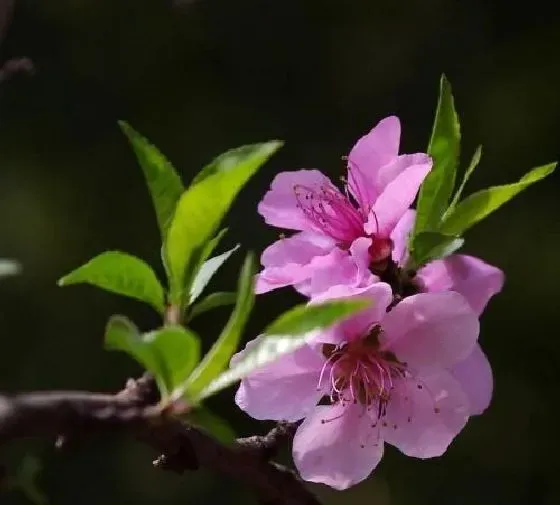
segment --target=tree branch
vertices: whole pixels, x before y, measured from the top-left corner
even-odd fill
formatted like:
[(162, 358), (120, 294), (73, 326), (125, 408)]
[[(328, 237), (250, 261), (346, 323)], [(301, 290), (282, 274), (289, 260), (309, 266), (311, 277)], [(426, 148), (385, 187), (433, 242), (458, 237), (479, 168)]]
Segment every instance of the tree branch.
[(80, 392), (36, 392), (10, 396), (0, 395), (0, 444), (19, 438), (42, 436), (62, 437), (63, 442), (72, 437), (95, 432), (114, 432), (120, 430), (130, 432), (162, 454), (153, 464), (158, 467), (181, 473), (188, 470), (204, 467), (238, 480), (253, 490), (264, 505), (319, 505), (318, 500), (306, 488), (301, 480), (290, 470), (269, 460), (279, 443), (292, 435), (295, 428), (294, 424), (281, 424), (265, 436), (257, 436), (240, 439), (228, 446), (221, 444), (209, 435), (185, 424), (165, 410), (157, 406), (157, 391), (153, 381), (148, 375), (136, 380), (131, 380), (123, 391), (114, 395)]

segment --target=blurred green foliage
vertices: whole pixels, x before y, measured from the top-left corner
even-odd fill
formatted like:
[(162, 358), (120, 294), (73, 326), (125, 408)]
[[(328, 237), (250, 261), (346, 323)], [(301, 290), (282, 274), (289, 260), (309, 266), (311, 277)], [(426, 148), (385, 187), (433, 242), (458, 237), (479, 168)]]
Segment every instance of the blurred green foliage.
[[(102, 351), (104, 324), (111, 313), (126, 313), (145, 331), (158, 326), (158, 316), (148, 308), (85, 286), (62, 290), (56, 287), (57, 278), (106, 249), (125, 250), (159, 266), (159, 233), (141, 173), (116, 121), (123, 118), (139, 129), (168, 156), (187, 183), (206, 162), (229, 147), (279, 137), (287, 143), (240, 195), (227, 221), (230, 231), (221, 244), (225, 250), (240, 241), (244, 248), (260, 251), (277, 236), (256, 214), (256, 203), (279, 170), (318, 167), (333, 177), (343, 174), (342, 154), (379, 119), (395, 112), (403, 121), (403, 151), (416, 152), (427, 145), (441, 72), (451, 80), (462, 127), (462, 167), (477, 145), (484, 144), (484, 155), (464, 194), (520, 178), (528, 169), (558, 158), (560, 97), (558, 92), (560, 21), (554, 5), (537, 0), (528, 5), (501, 1), (406, 0), (393, 2), (296, 0), (176, 0), (20, 0), (1, 55), (27, 55), (34, 60), (38, 73), (32, 78), (18, 77), (0, 87), (0, 256), (19, 259), (24, 273), (0, 283), (0, 389), (9, 390), (63, 388), (114, 391), (139, 370), (125, 355)], [(560, 341), (556, 338), (559, 230), (557, 223), (559, 179), (556, 173), (520, 196), (469, 232), (466, 250), (506, 270), (506, 286), (483, 315), (481, 341), (495, 369), (495, 398), (487, 414), (472, 420), (442, 459), (415, 461), (390, 449), (373, 478), (343, 494), (316, 487), (326, 504), (424, 505), (551, 505), (560, 502), (556, 457), (560, 450), (558, 388), (560, 384)], [(46, 441), (17, 445), (2, 453), (2, 460), (17, 463), (27, 450), (40, 457), (43, 467), (38, 484), (54, 505), (228, 503), (254, 503), (239, 485), (203, 471), (182, 476), (152, 470), (150, 450), (130, 440), (85, 440), (66, 453), (56, 453)], [(257, 311), (246, 335), (253, 335), (299, 298), (288, 289), (257, 298)], [(230, 421), (241, 436), (267, 429), (235, 409), (230, 390), (209, 401), (211, 408)], [(192, 323), (206, 351), (228, 317), (230, 306), (198, 316)], [(233, 288), (242, 256), (228, 262), (213, 280), (213, 291)], [(30, 501), (14, 488), (0, 497), (1, 503), (20, 505)]]

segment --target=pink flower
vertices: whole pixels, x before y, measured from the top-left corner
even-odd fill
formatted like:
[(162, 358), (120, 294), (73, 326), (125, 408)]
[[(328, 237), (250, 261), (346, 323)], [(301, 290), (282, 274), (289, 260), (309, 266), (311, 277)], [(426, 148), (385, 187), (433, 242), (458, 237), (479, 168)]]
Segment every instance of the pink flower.
[[(504, 283), (504, 272), (496, 267), (488, 264), (476, 257), (459, 254), (453, 254), (443, 259), (435, 260), (429, 263), (418, 270), (417, 275), (421, 289), (427, 292), (456, 291), (462, 294), (466, 298), (473, 309), (480, 315), (483, 311), (491, 297), (501, 291)], [(409, 254), (407, 248), (408, 239), (413, 227), (415, 218), (415, 211), (410, 209), (403, 216), (395, 228), (393, 235), (394, 245), (392, 256), (393, 261), (401, 267), (405, 267)]]
[(425, 154), (399, 155), (400, 123), (397, 117), (388, 117), (380, 122), (366, 135), (359, 140), (349, 154), (347, 181), (344, 194), (317, 169), (278, 173), (257, 209), (268, 224), (281, 228), (300, 231), (291, 237), (279, 240), (265, 250), (261, 259), (264, 269), (258, 276), (256, 289), (259, 294), (291, 284), (304, 295), (320, 294), (335, 283), (364, 285), (376, 279), (370, 271), (370, 266), (383, 265), (391, 256), (395, 228), (414, 200), (420, 185), (431, 168), (431, 159)]
[(463, 297), (455, 292), (425, 293), (409, 296), (386, 313), (392, 298), (391, 287), (379, 281), (363, 289), (337, 285), (315, 300), (353, 296), (372, 298), (373, 302), (369, 308), (327, 330), (310, 335), (308, 345), (256, 371), (242, 382), (236, 394), (237, 405), (254, 418), (295, 421), (304, 418), (294, 437), (293, 454), (296, 466), (305, 480), (327, 484), (338, 489), (344, 489), (365, 479), (377, 465), (382, 457), (385, 442), (395, 446), (408, 456), (427, 458), (441, 455), (465, 425), (479, 397), (485, 399), (490, 384), (479, 381), (476, 390), (466, 383), (471, 381), (470, 373), (453, 375), (448, 370), (472, 354), (475, 348), (479, 330), (478, 317)]
[[(481, 259), (468, 255), (454, 254), (442, 259), (434, 260), (418, 270), (416, 277), (420, 289), (425, 292), (435, 292), (454, 291), (460, 293), (467, 301), (473, 310), (480, 316), (488, 303), (491, 297), (501, 291), (504, 283), (504, 274), (502, 270), (486, 263)], [(450, 369), (451, 373), (463, 383), (465, 392), (469, 398), (471, 405), (471, 414), (481, 414), (490, 404), (493, 388), (493, 379), (491, 367), (481, 347), (477, 344), (470, 355), (464, 360)], [(407, 244), (409, 235), (413, 227), (415, 216), (415, 210), (409, 210), (397, 225), (393, 235), (394, 243), (392, 260), (403, 268), (408, 258)], [(485, 392), (484, 396), (481, 391)]]

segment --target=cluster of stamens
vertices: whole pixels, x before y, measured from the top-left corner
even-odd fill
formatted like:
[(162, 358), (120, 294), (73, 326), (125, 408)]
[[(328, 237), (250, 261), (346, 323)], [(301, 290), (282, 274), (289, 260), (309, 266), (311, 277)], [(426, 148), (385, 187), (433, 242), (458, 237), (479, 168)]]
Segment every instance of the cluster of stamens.
[[(348, 249), (354, 240), (365, 235), (364, 230), (364, 224), (367, 219), (369, 212), (354, 204), (348, 189), (348, 185), (345, 180), (345, 194), (341, 193), (336, 187), (330, 184), (323, 184), (317, 189), (298, 184), (294, 185), (293, 189), (298, 206), (308, 219), (320, 230), (337, 241), (339, 246), (344, 249)], [(369, 251), (372, 268), (376, 273), (385, 269), (393, 247), (392, 241), (388, 238), (380, 237), (374, 232), (370, 237), (372, 241)]]
[(299, 207), (306, 216), (316, 227), (342, 244), (349, 246), (354, 239), (362, 235), (364, 222), (360, 213), (344, 195), (334, 186), (327, 184), (323, 184), (317, 189), (297, 184), (293, 189)]
[(381, 329), (377, 325), (367, 337), (339, 345), (323, 344), (323, 353), (327, 359), (323, 367), (319, 381), (319, 387), (323, 388), (323, 381), (328, 380), (329, 398), (331, 404), (339, 403), (345, 405), (350, 403), (363, 405), (368, 409), (376, 409), (377, 418), (383, 418), (392, 392), (397, 381), (408, 378), (407, 365), (398, 361), (392, 353), (380, 349), (378, 339)]

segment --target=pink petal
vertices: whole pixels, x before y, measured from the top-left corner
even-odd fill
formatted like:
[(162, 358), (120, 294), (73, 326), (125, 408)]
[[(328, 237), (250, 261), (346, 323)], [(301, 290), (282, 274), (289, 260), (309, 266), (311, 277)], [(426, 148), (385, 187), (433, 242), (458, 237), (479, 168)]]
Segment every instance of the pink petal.
[(470, 407), (469, 412), (470, 415), (480, 415), (489, 405), (492, 397), (493, 387), (493, 379), (492, 370), (487, 358), (478, 343), (469, 356), (465, 359), (454, 365), (451, 369), (451, 373), (458, 382), (468, 398)]
[[(290, 354), (284, 355), (270, 364), (254, 372), (248, 377), (242, 381), (235, 397), (236, 404), (253, 418), (261, 420), (277, 420), (296, 421), (303, 418), (313, 409), (325, 392), (318, 389), (320, 375), (325, 359), (317, 352), (307, 345)], [(248, 343), (246, 348), (231, 359), (234, 364), (259, 338), (254, 341)]]
[(317, 170), (299, 170), (279, 173), (274, 179), (271, 185), (271, 189), (266, 193), (263, 199), (258, 206), (258, 211), (264, 218), (267, 224), (281, 228), (299, 230), (315, 230), (314, 226), (307, 218), (300, 208), (295, 194), (294, 187), (298, 185), (304, 186), (314, 191), (320, 191), (321, 186), (326, 185), (333, 186), (328, 178)]
[(315, 256), (321, 256), (326, 254), (332, 250), (336, 245), (335, 241), (326, 236), (311, 232), (302, 232), (294, 234), (290, 237), (281, 239), (275, 242), (264, 251), (261, 257), (261, 262), (264, 267), (277, 266), (281, 266), (288, 263), (305, 264), (309, 263)]
[(390, 237), (393, 243), (392, 259), (400, 266), (404, 266), (408, 259), (408, 242), (409, 236), (413, 228), (415, 220), (415, 210), (409, 208), (403, 215), (396, 225), (391, 234)]
[(401, 130), (399, 118), (395, 116), (390, 116), (380, 121), (365, 135), (360, 138), (349, 153), (348, 159), (351, 164), (358, 167), (370, 175), (374, 176), (379, 168), (391, 162), (394, 158), (398, 156)]
[(388, 306), (392, 300), (392, 290), (388, 283), (377, 282), (365, 287), (357, 287), (337, 285), (333, 287), (320, 296), (314, 298), (310, 303), (315, 304), (323, 302), (327, 300), (348, 298), (357, 299), (365, 299), (371, 302), (368, 307), (345, 320), (327, 329), (317, 333), (313, 340), (318, 342), (339, 344), (357, 338), (363, 337), (371, 328), (376, 323), (380, 322), (385, 315)]
[(345, 407), (338, 404), (333, 406), (319, 406), (309, 415), (298, 429), (293, 442), (293, 455), (295, 464), (302, 478), (307, 481), (326, 484), (338, 490), (343, 490), (367, 478), (381, 460), (383, 453), (383, 442), (379, 437), (379, 431), (372, 427), (373, 422), (362, 405), (351, 404)]
[(418, 271), (418, 276), (423, 282), (427, 291), (435, 292), (451, 290), (461, 293), (467, 300), (475, 312), (480, 315), (483, 311), (491, 297), (502, 290), (504, 282), (504, 274), (500, 269), (486, 263), (478, 258), (465, 255), (455, 254), (441, 260), (433, 261)]
[(412, 204), (415, 198), (419, 188), (431, 168), (431, 159), (429, 162), (410, 166), (400, 174), (390, 183), (386, 187), (377, 199), (372, 208), (372, 211), (364, 228), (369, 233), (377, 233), (382, 235), (388, 237), (398, 222), (403, 216)]
[(311, 275), (295, 286), (297, 291), (309, 298), (319, 296), (334, 286), (341, 285), (353, 287), (361, 287), (370, 285), (379, 280), (377, 276), (373, 275), (369, 269), (369, 254), (368, 249), (371, 244), (371, 238), (361, 237), (353, 242), (348, 252), (337, 248), (327, 255), (314, 258), (310, 265)]
[(359, 271), (357, 266), (348, 253), (348, 252), (335, 247), (331, 252), (323, 256), (316, 256), (310, 263), (306, 269), (308, 276), (300, 282), (295, 285), (296, 290), (307, 297), (313, 297), (323, 293), (334, 285), (356, 285), (360, 282)]
[[(468, 400), (456, 380), (448, 372), (444, 372), (414, 381), (410, 380), (401, 382), (393, 392), (388, 406), (382, 435), (387, 443), (395, 446), (405, 454), (409, 456), (421, 458), (429, 458), (442, 455), (454, 438), (464, 427), (468, 419)], [(420, 390), (417, 385), (423, 386)]]
[(368, 237), (359, 237), (353, 241), (349, 249), (350, 255), (358, 270), (358, 275), (361, 280), (368, 278), (371, 274), (369, 269), (370, 259), (369, 249), (372, 244), (372, 239)]
[(429, 155), (422, 153), (416, 153), (414, 154), (409, 154), (401, 155), (379, 169), (377, 176), (376, 185), (380, 193), (386, 188), (389, 183), (411, 166), (416, 165), (423, 165), (427, 164), (431, 165), (432, 161)]
[(256, 293), (261, 294), (285, 286), (300, 283), (309, 278), (314, 270), (312, 262), (316, 258), (328, 255), (335, 246), (334, 241), (327, 237), (310, 232), (301, 232), (290, 237), (279, 240), (266, 248), (261, 257), (261, 262), (265, 268), (257, 277), (255, 289)]
[(368, 209), (382, 190), (378, 185), (378, 170), (398, 156), (400, 137), (400, 120), (393, 115), (382, 120), (367, 134), (359, 139), (350, 152), (348, 158), (348, 176), (349, 190), (359, 203), (362, 209)]
[(405, 362), (413, 369), (424, 371), (429, 370), (433, 371), (447, 368), (467, 357), (475, 346), (479, 332), (479, 322), (476, 314), (469, 305), (466, 299), (456, 292), (443, 292), (439, 293), (422, 293), (405, 298), (388, 313), (382, 323), (383, 330), (380, 340), (383, 347), (393, 352), (401, 362)]

